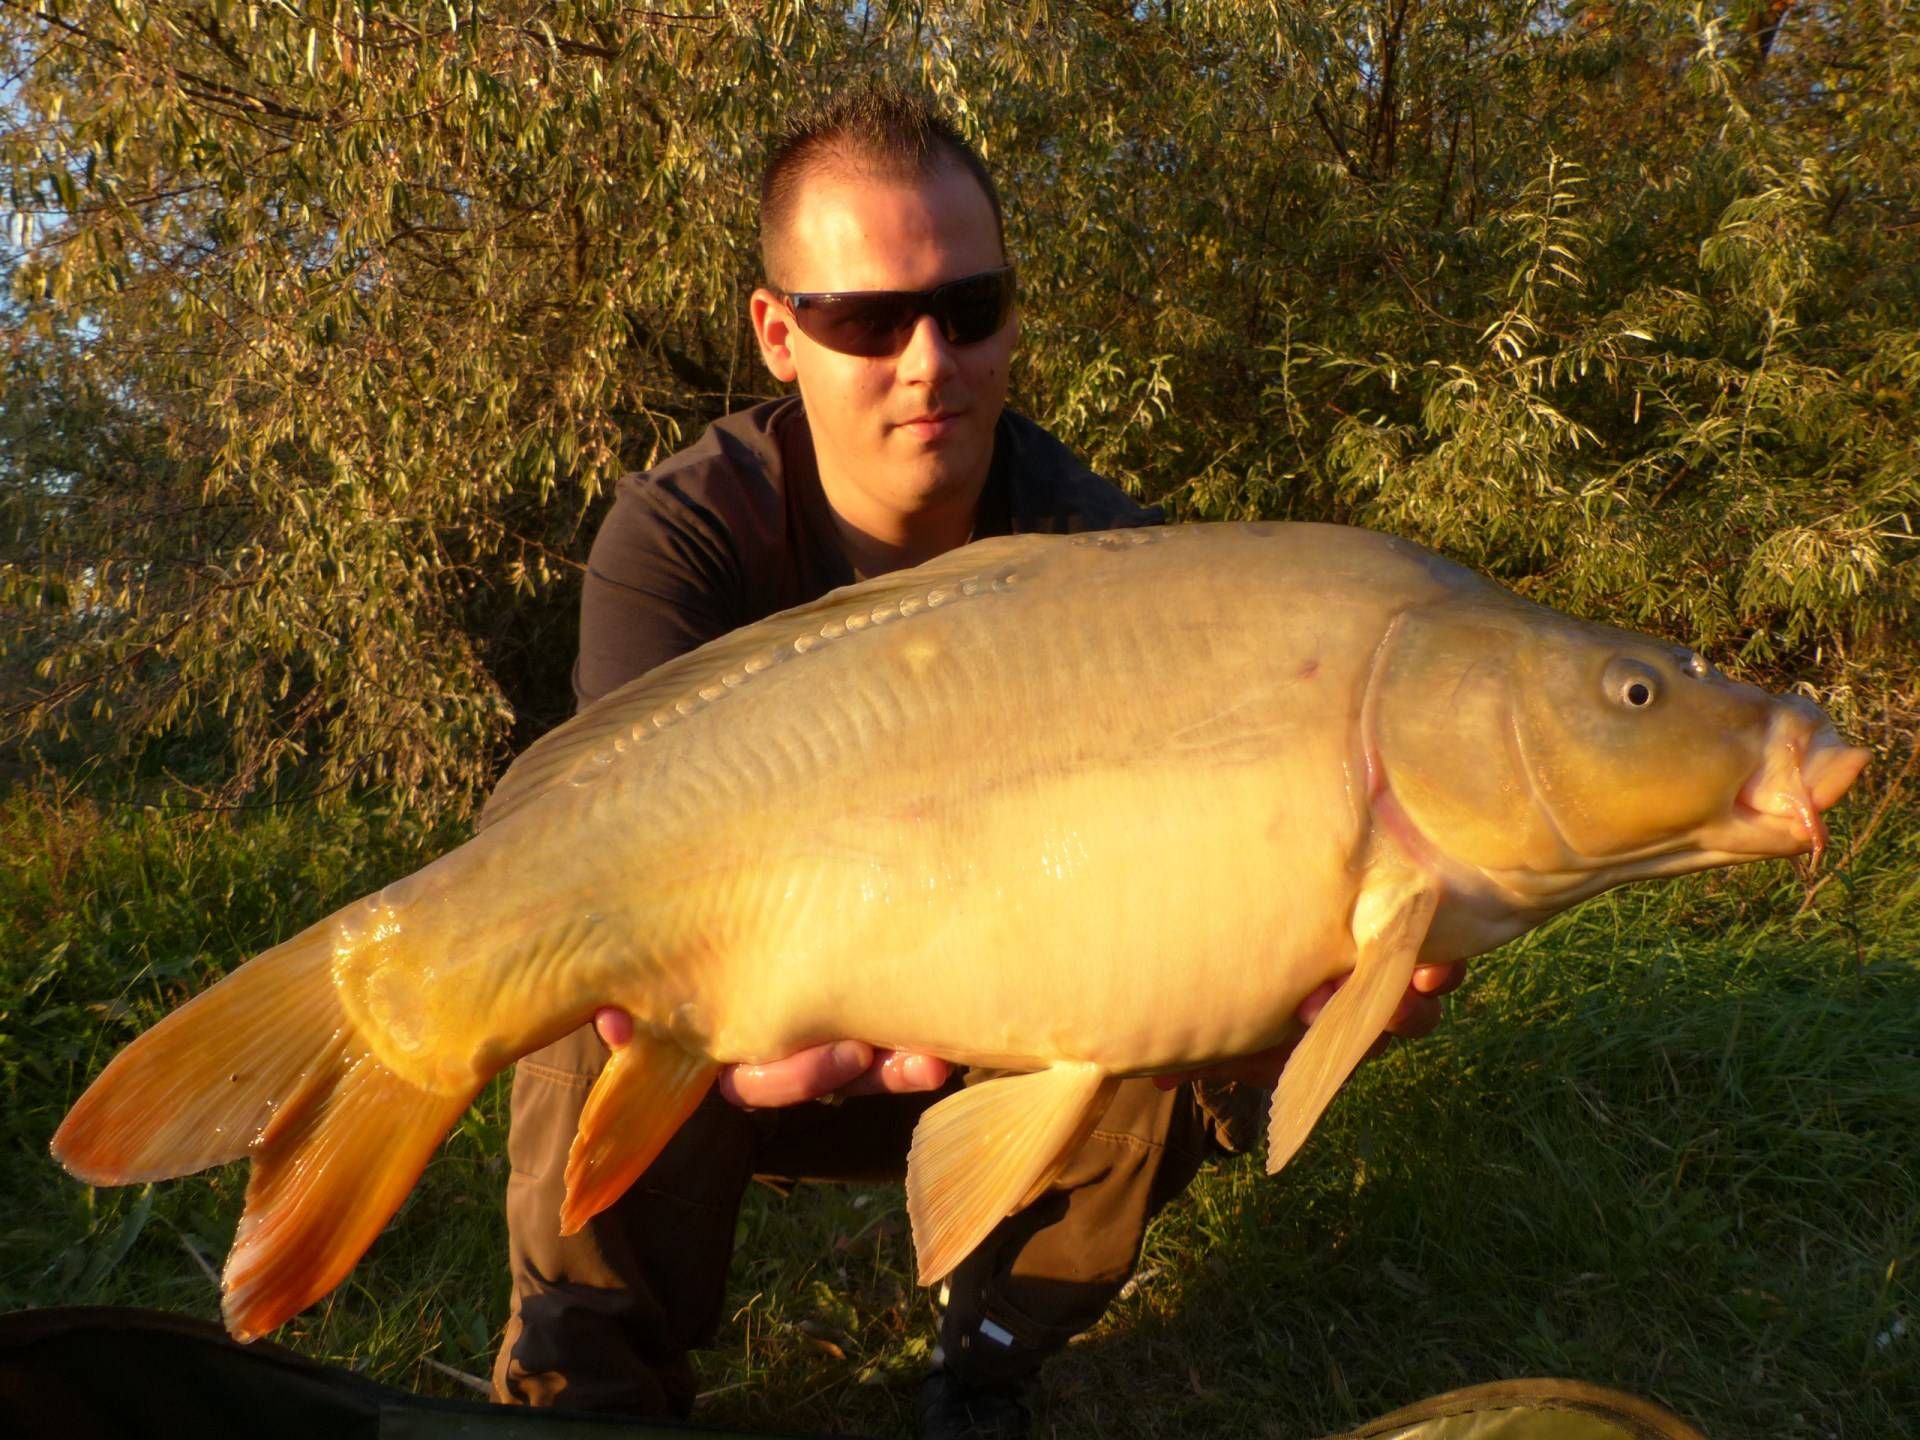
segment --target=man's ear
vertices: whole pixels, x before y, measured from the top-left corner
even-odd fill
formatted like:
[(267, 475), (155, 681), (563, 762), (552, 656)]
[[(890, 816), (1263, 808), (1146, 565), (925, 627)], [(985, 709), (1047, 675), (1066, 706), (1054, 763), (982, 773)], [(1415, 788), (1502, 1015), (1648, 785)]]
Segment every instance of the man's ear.
[(793, 327), (791, 316), (785, 306), (772, 291), (764, 287), (755, 288), (750, 300), (750, 318), (763, 361), (776, 379), (786, 383), (793, 383), (798, 377), (790, 343)]

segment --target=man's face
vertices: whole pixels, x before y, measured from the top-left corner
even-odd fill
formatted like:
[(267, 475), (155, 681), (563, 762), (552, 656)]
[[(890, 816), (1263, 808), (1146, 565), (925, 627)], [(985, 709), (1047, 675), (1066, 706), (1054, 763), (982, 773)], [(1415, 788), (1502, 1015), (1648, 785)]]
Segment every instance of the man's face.
[[(930, 316), (920, 317), (903, 351), (890, 357), (864, 358), (827, 350), (800, 331), (776, 293), (761, 288), (752, 299), (752, 317), (767, 366), (778, 379), (799, 383), (824, 483), (842, 517), (875, 535), (922, 512), (975, 502), (991, 461), (994, 429), (1006, 399), (1009, 363), (1019, 327), (1012, 317), (994, 337), (966, 347), (949, 345)], [(959, 166), (946, 166), (933, 176), (903, 183), (829, 171), (811, 175), (801, 191), (788, 238), (784, 284), (792, 293), (926, 289), (1006, 264), (989, 201), (977, 182)]]

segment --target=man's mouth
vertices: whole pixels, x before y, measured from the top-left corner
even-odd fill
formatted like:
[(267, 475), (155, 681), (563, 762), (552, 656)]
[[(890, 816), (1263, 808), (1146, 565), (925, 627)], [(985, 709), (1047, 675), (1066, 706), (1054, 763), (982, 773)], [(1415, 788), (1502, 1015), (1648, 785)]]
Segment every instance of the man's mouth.
[(903, 421), (896, 427), (917, 439), (924, 441), (940, 439), (952, 433), (956, 428), (963, 412), (948, 410), (936, 410)]

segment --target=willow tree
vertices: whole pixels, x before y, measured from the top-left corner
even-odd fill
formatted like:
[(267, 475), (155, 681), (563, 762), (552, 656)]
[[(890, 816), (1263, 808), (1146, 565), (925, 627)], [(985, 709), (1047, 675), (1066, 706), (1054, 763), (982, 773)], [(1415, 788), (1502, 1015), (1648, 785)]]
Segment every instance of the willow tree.
[(764, 138), (794, 106), (870, 72), (918, 81), (944, 100), (1002, 178), (1024, 303), (1015, 399), (1116, 478), (1187, 517), (1278, 515), (1363, 522), (1422, 538), (1554, 604), (1692, 638), (1747, 666), (1810, 679), (1849, 717), (1892, 727), (1909, 706), (1917, 599), (1911, 528), (1920, 483), (1920, 44), (1898, 8), (1392, 0), (1369, 5), (856, 3), (402, 5), (342, 0), (0, 0), (8, 98), (0, 139), (13, 217), (0, 483), (14, 725), (121, 747), (193, 732), (216, 740), (236, 794), (292, 762), (319, 788), (372, 780), (428, 805), (465, 803), (510, 741), (563, 713), (570, 608), (585, 539), (610, 481), (766, 391), (742, 318), (757, 263), (752, 202)]

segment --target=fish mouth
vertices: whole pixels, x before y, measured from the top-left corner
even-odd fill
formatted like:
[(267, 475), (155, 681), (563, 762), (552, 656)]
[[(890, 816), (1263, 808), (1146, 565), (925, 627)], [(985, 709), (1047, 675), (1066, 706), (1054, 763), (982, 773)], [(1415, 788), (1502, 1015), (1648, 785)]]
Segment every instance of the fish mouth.
[(1763, 853), (1786, 855), (1809, 853), (1812, 865), (1818, 867), (1830, 837), (1822, 815), (1842, 798), (1870, 759), (1870, 751), (1845, 744), (1812, 705), (1788, 705), (1774, 719), (1759, 768), (1744, 783), (1734, 800), (1733, 818), (1737, 826), (1752, 832), (1754, 841), (1770, 841)]
[(1804, 701), (1789, 701), (1771, 722), (1760, 764), (1743, 783), (1723, 815), (1678, 846), (1662, 841), (1632, 854), (1613, 857), (1596, 875), (1602, 881), (1556, 896), (1555, 909), (1626, 881), (1683, 875), (1705, 869), (1769, 859), (1809, 855), (1808, 873), (1819, 866), (1831, 838), (1822, 815), (1844, 796), (1871, 757), (1871, 751), (1844, 743), (1817, 709)]

